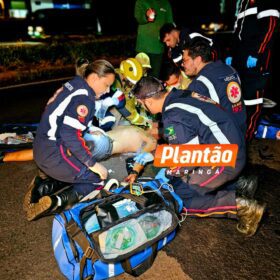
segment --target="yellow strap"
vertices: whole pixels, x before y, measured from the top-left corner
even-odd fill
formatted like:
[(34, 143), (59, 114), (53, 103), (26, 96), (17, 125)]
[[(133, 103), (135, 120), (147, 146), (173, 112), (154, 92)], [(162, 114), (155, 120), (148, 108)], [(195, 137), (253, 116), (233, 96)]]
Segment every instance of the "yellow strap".
[(200, 217), (205, 217), (213, 215), (222, 215), (228, 213), (235, 215), (237, 214), (237, 211), (226, 211), (222, 212), (214, 212), (202, 214), (194, 213), (189, 213), (188, 211), (188, 215), (192, 215)]

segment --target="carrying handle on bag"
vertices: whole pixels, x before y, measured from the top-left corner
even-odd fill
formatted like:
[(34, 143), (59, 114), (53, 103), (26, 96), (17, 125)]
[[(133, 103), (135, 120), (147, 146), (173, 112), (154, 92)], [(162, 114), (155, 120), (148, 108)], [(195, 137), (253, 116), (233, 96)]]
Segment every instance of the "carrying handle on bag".
[(83, 280), (83, 274), (87, 259), (91, 259), (92, 263), (94, 263), (98, 258), (95, 251), (91, 246), (85, 235), (81, 229), (78, 226), (75, 221), (71, 220), (70, 220), (66, 228), (68, 234), (70, 238), (74, 240), (82, 249), (84, 253), (84, 254), (80, 262), (80, 280)]
[(132, 268), (130, 263), (129, 258), (121, 262), (122, 267), (125, 272), (135, 277), (136, 277), (140, 275), (146, 271), (152, 266), (157, 255), (157, 250), (158, 242), (157, 242), (151, 246), (152, 252), (150, 256), (144, 261), (137, 266), (133, 268)]

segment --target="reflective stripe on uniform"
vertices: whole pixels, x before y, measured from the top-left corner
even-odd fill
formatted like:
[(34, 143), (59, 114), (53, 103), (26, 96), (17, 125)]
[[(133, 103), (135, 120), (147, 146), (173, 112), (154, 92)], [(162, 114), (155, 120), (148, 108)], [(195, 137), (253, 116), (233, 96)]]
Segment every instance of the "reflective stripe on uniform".
[(57, 127), (57, 118), (61, 116), (64, 112), (67, 107), (70, 103), (73, 97), (80, 95), (86, 95), (87, 97), (88, 93), (87, 90), (83, 89), (80, 89), (67, 96), (57, 107), (49, 116), (49, 120), (50, 128), (47, 133), (49, 139), (52, 140), (56, 140), (55, 133), (56, 135)]
[(202, 75), (197, 78), (197, 80), (198, 80), (204, 84), (207, 88), (209, 92), (210, 96), (211, 99), (218, 103), (220, 103), (220, 101), (217, 93), (213, 84), (209, 79)]
[(211, 131), (216, 139), (218, 143), (223, 144), (230, 144), (229, 140), (227, 138), (218, 126), (217, 123), (212, 120), (200, 109), (196, 107), (189, 105), (181, 103), (174, 103), (166, 107), (165, 111), (175, 108), (178, 108), (187, 111), (196, 115), (202, 123), (208, 127)]
[(273, 16), (279, 18), (280, 14), (278, 10), (270, 9), (268, 10), (267, 10), (260, 12), (257, 16), (258, 19), (262, 19), (261, 18)]
[(262, 104), (263, 102), (263, 98), (259, 98), (255, 99), (249, 100), (244, 100), (244, 104), (247, 106), (251, 106), (259, 104)]
[(212, 46), (213, 44), (213, 40), (212, 39), (202, 35), (202, 34), (196, 32), (192, 32), (194, 33), (189, 34), (189, 37), (192, 39), (196, 37), (201, 37), (209, 41), (210, 44), (208, 45)]
[(113, 116), (107, 116), (103, 118), (104, 119), (99, 120), (99, 125), (103, 125), (110, 122), (115, 122), (116, 120), (117, 119)]
[(257, 7), (253, 7), (255, 8), (250, 8), (246, 10), (245, 11), (238, 14), (237, 19), (237, 20), (247, 16), (250, 15), (257, 14)]
[(186, 143), (184, 144), (199, 144), (199, 140), (198, 136), (194, 137), (193, 139)]
[(181, 59), (182, 61), (182, 55), (179, 56), (173, 59), (174, 63), (176, 63), (180, 61)]
[(77, 119), (67, 116), (65, 116), (63, 122), (65, 124), (73, 128), (80, 130), (82, 130), (82, 131), (86, 129), (87, 127), (79, 122)]

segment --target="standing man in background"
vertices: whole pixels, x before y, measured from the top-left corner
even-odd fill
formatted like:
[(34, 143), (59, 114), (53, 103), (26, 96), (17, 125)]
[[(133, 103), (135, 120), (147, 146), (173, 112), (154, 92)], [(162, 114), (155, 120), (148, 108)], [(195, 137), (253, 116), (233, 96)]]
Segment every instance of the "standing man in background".
[[(169, 58), (173, 60), (173, 62), (179, 66), (181, 66), (182, 62), (182, 57), (183, 47), (186, 42), (187, 41), (191, 40), (196, 37), (200, 37), (206, 39), (204, 40), (208, 41), (210, 46), (212, 47), (213, 45), (213, 41), (212, 39), (205, 36), (200, 33), (189, 30), (191, 29), (185, 28), (181, 28), (177, 27), (174, 23), (170, 24), (171, 23), (167, 23), (162, 26), (160, 30), (160, 40), (165, 44), (168, 49), (168, 54)], [(217, 51), (216, 49), (212, 49), (212, 56), (213, 60), (217, 60)]]
[(257, 123), (262, 109), (264, 93), (271, 70), (271, 61), (273, 42), (278, 19), (279, 19), (279, 5), (278, 1), (272, 0), (237, 0), (236, 7), (236, 18), (233, 37), (232, 53), (226, 59), (226, 64), (231, 65), (238, 71), (240, 75), (243, 94), (247, 112), (247, 141), (253, 138)]
[(152, 76), (159, 77), (162, 61), (164, 47), (160, 40), (159, 35), (160, 28), (166, 23), (173, 23), (173, 18), (172, 9), (168, 0), (137, 0), (135, 6), (134, 15), (138, 23), (137, 39), (136, 46), (136, 52), (144, 52), (150, 57), (151, 63), (152, 68), (150, 73)]

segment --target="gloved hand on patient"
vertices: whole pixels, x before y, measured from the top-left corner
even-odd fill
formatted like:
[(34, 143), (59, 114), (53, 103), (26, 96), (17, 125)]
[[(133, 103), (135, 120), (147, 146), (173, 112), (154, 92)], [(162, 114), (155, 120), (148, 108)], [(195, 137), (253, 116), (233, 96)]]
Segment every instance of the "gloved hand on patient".
[(141, 164), (141, 165), (145, 165), (149, 162), (153, 161), (154, 160), (154, 156), (150, 153), (146, 152), (144, 152), (137, 154), (134, 158), (135, 162)]

